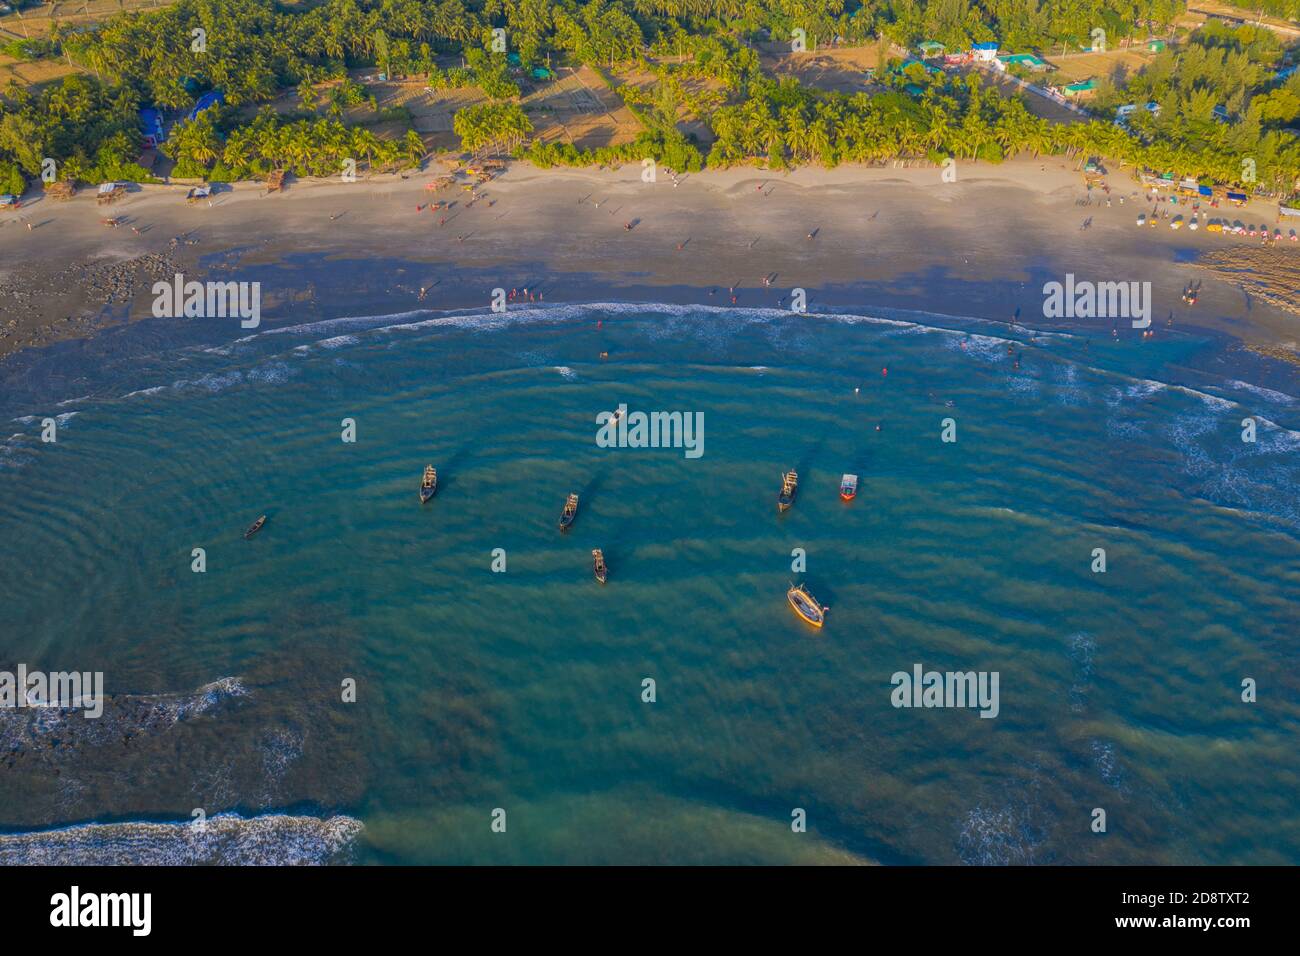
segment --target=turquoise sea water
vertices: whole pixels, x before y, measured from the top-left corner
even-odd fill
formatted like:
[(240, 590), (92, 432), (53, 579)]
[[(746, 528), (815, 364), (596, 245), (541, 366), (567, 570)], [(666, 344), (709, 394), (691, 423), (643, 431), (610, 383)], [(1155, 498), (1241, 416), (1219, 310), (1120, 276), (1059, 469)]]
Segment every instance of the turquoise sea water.
[[(294, 326), (214, 347), (168, 343), (96, 370), (90, 396), (12, 408), (0, 460), (0, 669), (103, 671), (112, 700), (98, 723), (58, 712), (0, 711), (0, 830), (0, 859), (456, 862), (1300, 863), (1297, 636), (1300, 631), (1300, 388), (1271, 392), (1232, 378), (1179, 386), (1172, 371), (1209, 344), (1189, 336), (1112, 342), (1107, 334), (1040, 334), (932, 315), (807, 315), (673, 306), (591, 305), (488, 315), (411, 314)], [(890, 676), (918, 665), (938, 671), (998, 671), (1001, 713), (892, 707)], [(596, 414), (623, 403), (633, 410), (703, 412), (705, 453), (596, 446)], [(831, 611), (821, 632), (798, 621), (784, 602), (789, 581), (802, 579)], [(784, 516), (774, 506), (782, 470), (800, 472), (799, 502)], [(438, 497), (422, 508), (415, 493), (426, 462), (439, 468)], [(567, 493), (582, 498), (576, 526), (563, 536), (555, 524)], [(604, 548), (611, 576), (603, 588), (591, 576), (591, 548)], [(842, 472), (860, 475), (859, 497), (847, 505), (836, 494)], [(57, 443), (39, 442), (42, 418), (59, 419)], [(1245, 416), (1258, 416), (1258, 441), (1241, 442)], [(187, 822), (196, 808), (217, 819), (199, 833)], [(791, 832), (793, 808), (807, 811), (808, 833)], [(192, 548), (206, 549), (207, 572), (191, 571)], [(1090, 832), (1095, 807), (1106, 810), (1107, 833)], [(250, 541), (241, 532), (263, 512), (268, 524)], [(340, 441), (343, 418), (356, 421), (356, 443)], [(791, 572), (794, 548), (806, 551), (807, 573)], [(1094, 548), (1106, 549), (1107, 572), (1092, 573)], [(491, 832), (493, 809), (506, 810), (506, 833)], [(943, 419), (954, 419), (957, 441), (940, 441)], [(341, 702), (344, 680), (356, 680), (357, 702)], [(1257, 702), (1240, 700), (1245, 678), (1257, 683)], [(643, 679), (655, 680), (657, 701), (642, 702)], [(492, 572), (493, 549), (504, 549), (506, 572)]]

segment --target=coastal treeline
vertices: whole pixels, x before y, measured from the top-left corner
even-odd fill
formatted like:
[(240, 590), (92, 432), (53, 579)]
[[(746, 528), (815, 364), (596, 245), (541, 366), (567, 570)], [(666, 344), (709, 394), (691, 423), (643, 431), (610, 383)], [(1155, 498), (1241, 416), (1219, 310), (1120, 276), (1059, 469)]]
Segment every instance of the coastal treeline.
[(349, 161), (379, 171), (417, 165), (425, 152), (419, 134), (410, 130), (402, 140), (382, 139), (363, 126), (348, 126), (333, 118), (285, 119), (266, 106), (252, 121), (235, 126), (223, 137), (208, 111), (177, 125), (167, 146), (177, 157), (175, 175), (181, 178), (202, 178), (224, 182), (262, 177), (273, 170), (286, 170), (302, 176), (332, 176), (347, 170)]
[[(879, 92), (849, 95), (812, 89), (788, 78), (777, 81), (752, 70), (744, 75), (745, 95), (713, 112), (707, 119), (715, 138), (706, 159), (710, 166), (757, 162), (773, 168), (808, 163), (878, 162), (896, 157), (963, 158), (996, 162), (1019, 153), (1080, 153), (1103, 156), (1152, 170), (1289, 194), (1300, 179), (1300, 142), (1283, 128), (1300, 122), (1300, 74), (1278, 83), (1274, 70), (1282, 51), (1273, 35), (1249, 26), (1233, 28), (1210, 23), (1177, 50), (1160, 53), (1146, 70), (1128, 78), (1126, 85), (1106, 84), (1093, 105), (1098, 118), (1083, 122), (1051, 123), (1031, 113), (1021, 98), (1003, 95), (971, 72), (961, 76), (926, 71), (920, 64), (884, 72), (878, 79)], [(1124, 124), (1113, 122), (1121, 106), (1134, 106)]]
[[(1032, 115), (1021, 100), (966, 76), (905, 64), (896, 52), (926, 38), (956, 50), (994, 39), (1007, 51), (1054, 51), (1096, 43), (1099, 28), (1109, 46), (1169, 33), (1183, 0), (338, 0), (289, 8), (269, 0), (182, 0), (164, 8), (121, 13), (89, 30), (54, 29), (46, 40), (22, 45), (19, 56), (65, 58), (85, 71), (32, 93), (11, 85), (0, 98), (0, 183), (14, 191), (53, 157), (63, 179), (148, 179), (136, 162), (143, 139), (137, 112), (143, 107), (185, 111), (208, 91), (220, 90), (223, 103), (175, 125), (164, 148), (181, 176), (242, 179), (274, 169), (332, 175), (343, 158), (382, 168), (419, 161), (422, 149), (407, 109), (377, 111), (373, 96), (347, 72), (364, 66), (393, 78), (416, 77), (433, 89), (476, 86), (488, 100), (460, 112), (453, 122), (465, 148), (512, 151), (541, 165), (604, 163), (654, 158), (677, 170), (748, 162), (772, 167), (950, 156), (996, 161), (1019, 152), (1083, 151), (1184, 175), (1290, 192), (1300, 174), (1300, 155), (1291, 128), (1300, 120), (1300, 77), (1283, 73), (1287, 52), (1267, 29), (1209, 24), (1129, 76), (1119, 72), (1100, 81), (1092, 122), (1049, 123)], [(592, 66), (638, 118), (644, 129), (632, 142), (591, 150), (533, 139), (534, 125), (520, 96), (520, 78), (560, 63)], [(878, 66), (870, 91), (852, 95), (822, 90), (764, 73), (758, 49), (780, 50), (799, 29), (812, 50), (836, 41), (876, 44)], [(369, 103), (374, 121), (397, 121), (398, 135), (381, 137), (345, 119), (350, 109)], [(296, 91), (297, 110), (269, 112), (265, 105), (287, 91)], [(654, 77), (651, 87), (619, 80), (627, 69)], [(1117, 125), (1120, 108), (1154, 102)]]

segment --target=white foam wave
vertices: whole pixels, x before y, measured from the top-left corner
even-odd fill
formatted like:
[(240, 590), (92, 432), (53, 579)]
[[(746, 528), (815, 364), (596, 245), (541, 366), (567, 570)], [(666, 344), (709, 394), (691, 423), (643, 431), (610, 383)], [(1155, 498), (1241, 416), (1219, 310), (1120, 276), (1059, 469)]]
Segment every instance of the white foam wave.
[(161, 823), (149, 822), (88, 823), (54, 830), (0, 836), (0, 865), (153, 865), (174, 866), (197, 865), (320, 865), (345, 861), (345, 856), (364, 827), (360, 820), (343, 814), (323, 818), (274, 814), (246, 818), (233, 813), (222, 813), (203, 821)]
[(1150, 380), (1139, 380), (1126, 388), (1123, 393), (1125, 397), (1132, 399), (1142, 399), (1165, 390), (1169, 387), (1166, 383)]
[(1056, 399), (1059, 404), (1068, 407), (1080, 407), (1086, 404), (1086, 396), (1084, 387), (1079, 381), (1078, 367), (1072, 364), (1058, 365), (1052, 379), (1056, 387)]
[[(32, 425), (42, 421), (47, 416), (27, 415), (12, 419), (16, 422), (25, 425)], [(78, 411), (71, 411), (58, 414), (53, 418), (58, 425), (63, 425), (81, 413)]]
[(0, 444), (0, 470), (15, 469), (30, 463), (35, 460), (32, 454), (31, 446), (34, 440), (32, 436), (23, 432), (12, 433), (12, 434)]
[(993, 808), (978, 806), (970, 811), (962, 823), (958, 839), (958, 848), (962, 860), (969, 865), (1023, 865), (1038, 862), (1038, 849), (1043, 839), (1030, 819), (1030, 814), (1026, 806)]
[(1300, 399), (1282, 392), (1238, 380), (1231, 380), (1225, 383), (1227, 387), (1237, 390), (1244, 391), (1275, 404), (1288, 407), (1300, 404)]
[(924, 323), (864, 314), (820, 312), (794, 313), (785, 309), (766, 307), (738, 307), (698, 304), (619, 302), (596, 302), (546, 305), (528, 304), (509, 307), (503, 313), (479, 308), (439, 311), (424, 309), (388, 314), (349, 316), (269, 329), (241, 340), (246, 341), (260, 336), (371, 331), (376, 332), (416, 331), (433, 327), (500, 328), (523, 323), (562, 321), (600, 312), (611, 315), (643, 315), (647, 313), (676, 317), (686, 317), (703, 313), (724, 316), (743, 321), (768, 321), (798, 317), (848, 324), (866, 323), (1005, 343), (1007, 340), (975, 335), (965, 331), (929, 326)]
[(59, 708), (0, 708), (0, 744), (7, 748), (26, 747), (52, 735), (61, 736), (73, 731), (80, 742), (96, 746), (120, 740), (123, 733), (147, 732), (153, 734), (165, 732), (178, 723), (212, 711), (227, 701), (249, 696), (249, 691), (237, 677), (225, 677), (204, 685), (187, 694), (116, 695), (105, 703), (103, 716), (93, 721), (83, 720), (75, 710)]
[(155, 386), (147, 388), (141, 389), (127, 393), (123, 398), (128, 398), (158, 394), (167, 390), (170, 386)]

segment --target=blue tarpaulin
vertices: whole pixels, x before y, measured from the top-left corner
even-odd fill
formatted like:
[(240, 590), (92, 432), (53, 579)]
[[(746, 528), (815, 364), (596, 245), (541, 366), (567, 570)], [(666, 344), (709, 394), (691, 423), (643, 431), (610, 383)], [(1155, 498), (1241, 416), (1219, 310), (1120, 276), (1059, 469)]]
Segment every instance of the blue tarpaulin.
[(163, 143), (165, 138), (164, 129), (160, 112), (153, 108), (144, 108), (139, 111), (139, 117), (145, 140), (146, 147), (155, 147)]
[(212, 107), (224, 103), (224, 94), (218, 90), (214, 90), (202, 95), (198, 100), (188, 116), (189, 120), (193, 121), (199, 114)]

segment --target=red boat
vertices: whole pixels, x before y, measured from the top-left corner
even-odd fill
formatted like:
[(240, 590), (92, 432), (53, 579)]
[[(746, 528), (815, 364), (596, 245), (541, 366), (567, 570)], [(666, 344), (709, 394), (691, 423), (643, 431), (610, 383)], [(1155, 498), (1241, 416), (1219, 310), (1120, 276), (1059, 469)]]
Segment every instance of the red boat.
[(850, 501), (855, 497), (857, 492), (858, 476), (851, 474), (843, 474), (840, 487), (840, 496), (845, 501)]

